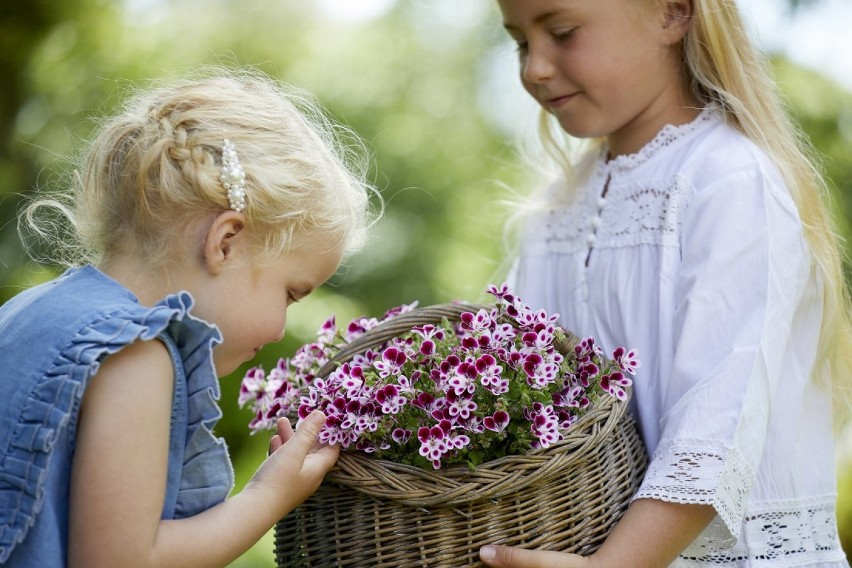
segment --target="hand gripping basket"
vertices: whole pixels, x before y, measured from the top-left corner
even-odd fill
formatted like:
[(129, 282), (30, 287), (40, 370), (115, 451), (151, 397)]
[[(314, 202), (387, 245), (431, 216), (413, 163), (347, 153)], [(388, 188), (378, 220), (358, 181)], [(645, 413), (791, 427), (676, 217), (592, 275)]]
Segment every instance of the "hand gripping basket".
[[(612, 397), (604, 397), (569, 429), (564, 440), (547, 447), (490, 461), (472, 469), (465, 466), (450, 466), (434, 471), (377, 459), (361, 453), (342, 453), (336, 467), (329, 473), (317, 492), (275, 526), (275, 554), (278, 567), (368, 567), (372, 568), (485, 566), (478, 559), (478, 549), (485, 544), (502, 544), (589, 554), (597, 549), (621, 517), (642, 480), (647, 464), (645, 450), (633, 420), (626, 412), (627, 404)], [(416, 309), (387, 321), (351, 342), (320, 372), (322, 376), (357, 354), (410, 330), (412, 326), (458, 320), (463, 311), (476, 311), (480, 306), (445, 304)], [(578, 340), (573, 337), (558, 349), (565, 354)]]

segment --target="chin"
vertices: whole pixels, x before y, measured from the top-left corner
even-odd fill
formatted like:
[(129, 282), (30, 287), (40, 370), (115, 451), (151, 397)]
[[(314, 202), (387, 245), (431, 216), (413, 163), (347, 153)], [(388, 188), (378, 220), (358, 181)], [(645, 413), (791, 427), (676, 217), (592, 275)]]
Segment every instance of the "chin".
[(579, 125), (575, 122), (567, 123), (568, 122), (559, 121), (560, 126), (564, 132), (573, 137), (580, 139), (587, 139), (598, 138), (606, 136), (606, 133), (600, 132), (600, 129), (592, 128), (587, 125)]
[(216, 371), (217, 376), (221, 378), (226, 376), (232, 373), (238, 369), (241, 364), (251, 359), (246, 357), (246, 359), (234, 362), (235, 361), (225, 362), (214, 361), (214, 364)]

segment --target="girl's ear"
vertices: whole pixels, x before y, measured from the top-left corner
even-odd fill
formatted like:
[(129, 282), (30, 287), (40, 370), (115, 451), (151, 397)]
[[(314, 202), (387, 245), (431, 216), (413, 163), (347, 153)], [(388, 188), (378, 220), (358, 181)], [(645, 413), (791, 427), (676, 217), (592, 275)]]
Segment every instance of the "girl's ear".
[(666, 35), (666, 39), (670, 45), (680, 42), (686, 34), (688, 32), (693, 13), (692, 6), (692, 0), (665, 0), (664, 4), (665, 8), (664, 19), (664, 31)]
[(223, 268), (225, 264), (233, 259), (237, 247), (245, 242), (245, 215), (234, 211), (227, 211), (215, 217), (207, 233), (204, 248), (204, 262), (207, 269), (211, 274), (218, 274)]

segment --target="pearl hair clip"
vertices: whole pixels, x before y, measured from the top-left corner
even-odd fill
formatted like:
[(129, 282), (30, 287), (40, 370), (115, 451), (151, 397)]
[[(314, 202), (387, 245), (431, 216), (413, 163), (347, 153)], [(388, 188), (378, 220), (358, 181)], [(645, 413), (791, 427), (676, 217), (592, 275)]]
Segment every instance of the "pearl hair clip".
[(227, 192), (230, 208), (237, 212), (242, 212), (246, 206), (245, 176), (245, 172), (242, 167), (234, 145), (226, 138), (223, 143), (222, 154), (222, 165), (219, 178)]

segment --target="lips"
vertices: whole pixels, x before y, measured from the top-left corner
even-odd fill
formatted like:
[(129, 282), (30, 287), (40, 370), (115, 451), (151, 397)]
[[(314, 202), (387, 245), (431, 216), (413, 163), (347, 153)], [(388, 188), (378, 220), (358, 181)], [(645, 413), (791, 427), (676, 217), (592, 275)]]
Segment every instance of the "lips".
[(577, 93), (571, 93), (573, 94), (562, 95), (545, 99), (548, 107), (552, 109), (558, 108), (566, 104), (571, 100), (576, 97)]

